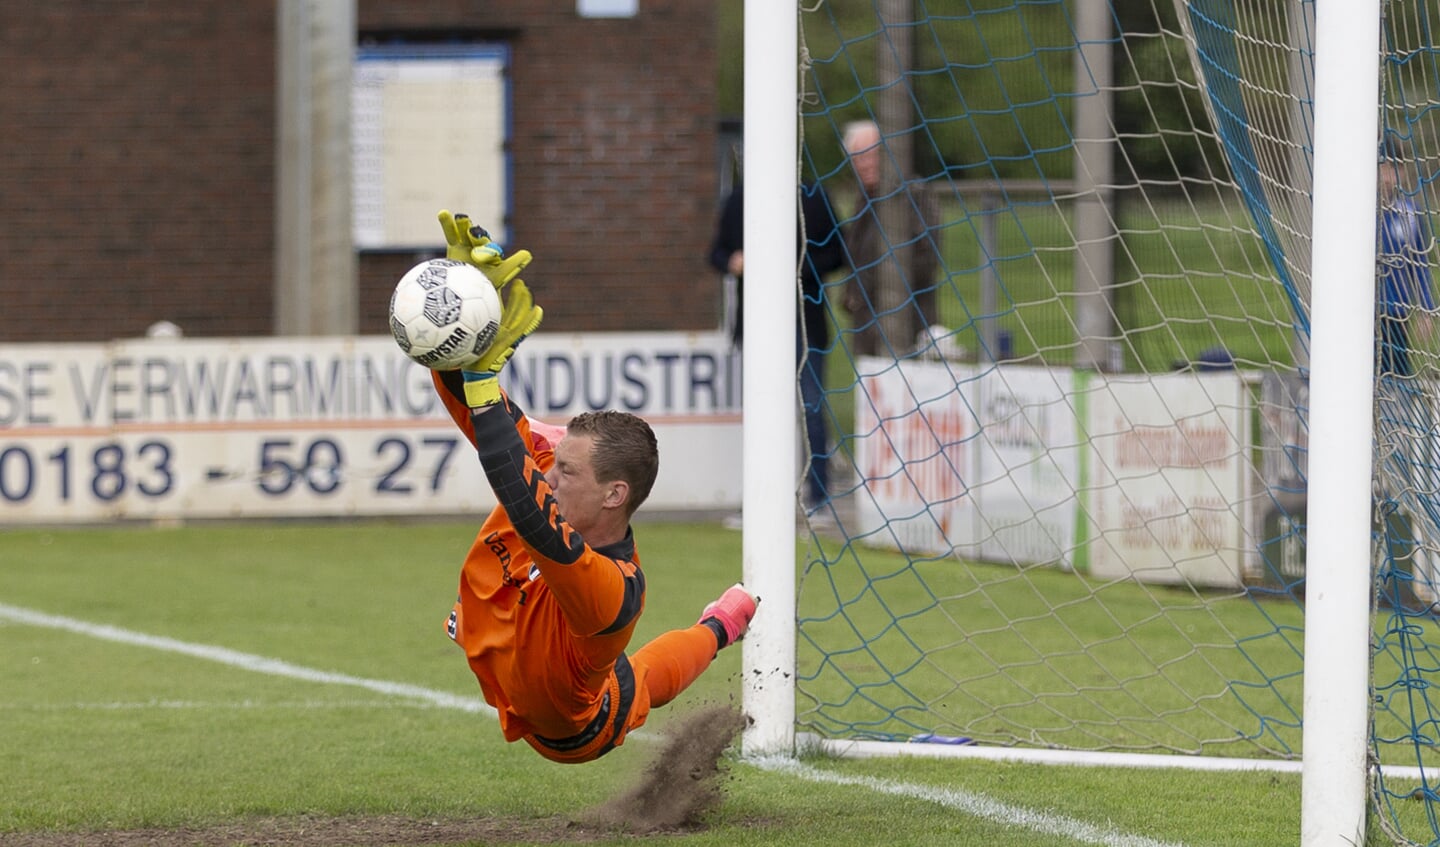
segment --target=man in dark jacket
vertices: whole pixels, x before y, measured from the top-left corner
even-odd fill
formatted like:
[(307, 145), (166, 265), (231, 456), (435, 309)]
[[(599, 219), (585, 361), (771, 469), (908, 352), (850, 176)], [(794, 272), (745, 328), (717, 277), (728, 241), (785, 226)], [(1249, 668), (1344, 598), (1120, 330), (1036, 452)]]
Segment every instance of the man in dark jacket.
[[(797, 230), (803, 259), (799, 279), (799, 304), (796, 349), (806, 432), (810, 453), (810, 463), (805, 496), (807, 511), (824, 505), (828, 495), (828, 469), (829, 441), (822, 411), (824, 403), (823, 362), (830, 343), (830, 320), (823, 276), (845, 264), (844, 250), (827, 197), (817, 185), (801, 185), (799, 196), (800, 221)], [(737, 315), (733, 324), (732, 339), (738, 347), (743, 341), (743, 185), (737, 184), (725, 204), (719, 219), (709, 258), (714, 269), (737, 278)]]
[[(935, 286), (939, 261), (931, 233), (940, 222), (939, 202), (920, 184), (906, 182), (887, 195), (882, 184), (882, 169), (888, 161), (879, 127), (873, 121), (863, 120), (847, 124), (842, 142), (856, 176), (860, 193), (860, 204), (843, 237), (856, 273), (844, 288), (843, 304), (849, 315), (854, 334), (849, 344), (856, 355), (901, 357), (927, 342), (930, 327), (940, 326)], [(881, 289), (886, 271), (897, 273), (910, 293), (910, 307), (891, 314), (895, 321), (910, 328), (897, 338), (886, 338), (881, 330)], [(902, 221), (902, 232), (885, 232), (881, 220), (892, 216)]]

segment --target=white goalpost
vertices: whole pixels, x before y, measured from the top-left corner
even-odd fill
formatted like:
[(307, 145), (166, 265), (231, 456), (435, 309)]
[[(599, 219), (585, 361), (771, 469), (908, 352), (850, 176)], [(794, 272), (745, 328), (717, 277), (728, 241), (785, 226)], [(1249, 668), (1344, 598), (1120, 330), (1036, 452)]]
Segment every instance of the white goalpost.
[(1306, 562), (1305, 657), (1302, 801), (1302, 845), (1348, 845), (1365, 843), (1369, 724), (1371, 596), (1370, 543), (1374, 350), (1376, 171), (1372, 166), (1379, 137), (1379, 0), (1343, 4), (1319, 3), (1316, 10), (1312, 287), (1309, 533)]
[[(744, 354), (744, 581), (763, 601), (743, 648), (744, 754), (964, 757), (1024, 762), (1300, 772), (1303, 844), (1362, 844), (1372, 823), (1397, 841), (1440, 841), (1433, 815), (1399, 799), (1439, 797), (1440, 701), (1430, 704), (1431, 668), (1440, 667), (1440, 593), (1431, 567), (1440, 530), (1431, 442), (1440, 350), (1418, 328), (1431, 296), (1408, 292), (1411, 370), (1391, 374), (1377, 356), (1376, 306), (1386, 265), (1411, 264), (1412, 288), (1430, 287), (1434, 238), (1400, 261), (1375, 236), (1387, 207), (1375, 169), (1381, 138), (1402, 140), (1400, 205), (1425, 234), (1440, 179), (1440, 72), (1424, 3), (1225, 0), (1155, 0), (1152, 5), (1060, 0), (942, 9), (901, 0), (786, 5), (750, 0), (745, 4), (746, 336)], [(800, 431), (794, 346), (797, 275), (797, 191), (802, 181), (826, 194), (838, 231), (805, 230), (808, 251), (840, 239), (848, 266), (826, 277), (822, 299), (833, 332), (823, 360), (831, 496), (824, 523), (797, 511), (797, 481), (808, 468), (791, 434)], [(877, 124), (882, 177), (869, 184), (841, 140), (857, 120)], [(1398, 400), (1376, 407), (1377, 384)]]
[(744, 673), (741, 705), (752, 720), (741, 741), (746, 755), (793, 752), (795, 701), (795, 487), (799, 469), (791, 437), (797, 423), (794, 359), (795, 298), (784, 294), (793, 290), (798, 256), (796, 232), (797, 116), (797, 10), (783, 3), (745, 0), (745, 109), (744, 166), (747, 185), (744, 198), (745, 277), (751, 295), (744, 300), (744, 324), (749, 327), (743, 352), (743, 577), (746, 585), (761, 601), (748, 635), (742, 642)]

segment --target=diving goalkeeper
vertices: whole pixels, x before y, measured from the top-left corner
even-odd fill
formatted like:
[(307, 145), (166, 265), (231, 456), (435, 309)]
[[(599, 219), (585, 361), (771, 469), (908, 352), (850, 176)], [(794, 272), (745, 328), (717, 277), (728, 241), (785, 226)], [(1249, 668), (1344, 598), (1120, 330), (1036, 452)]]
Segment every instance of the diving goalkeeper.
[(501, 326), (495, 342), (466, 370), (433, 373), (433, 381), (453, 420), (475, 447), (498, 504), (483, 524), (462, 568), (458, 598), (447, 622), (447, 633), (463, 649), (487, 702), (496, 708), (506, 741), (524, 740), (545, 758), (562, 763), (590, 762), (624, 742), (628, 732), (644, 724), (651, 709), (670, 702), (708, 667), (718, 651), (745, 635), (758, 601), (737, 584), (705, 608), (695, 626), (664, 633), (628, 656), (625, 652), (644, 606), (646, 588), (629, 519), (648, 496), (659, 469), (655, 435), (643, 418), (617, 411), (586, 412), (571, 419), (563, 434), (535, 426), (500, 387), (497, 377), (518, 344), (539, 326), (543, 313), (518, 275), (532, 259), (527, 250), (507, 256), (463, 215), (440, 212), (449, 258), (475, 264), (503, 294)]

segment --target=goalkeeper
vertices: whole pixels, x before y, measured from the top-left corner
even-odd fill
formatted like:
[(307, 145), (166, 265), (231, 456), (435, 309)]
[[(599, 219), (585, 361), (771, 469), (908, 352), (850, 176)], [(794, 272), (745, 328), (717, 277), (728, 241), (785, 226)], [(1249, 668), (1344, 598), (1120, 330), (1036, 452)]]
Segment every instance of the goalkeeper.
[(563, 436), (532, 423), (499, 386), (497, 376), (520, 342), (539, 326), (543, 313), (518, 275), (532, 257), (523, 249), (508, 257), (464, 216), (440, 212), (449, 257), (476, 265), (503, 294), (501, 327), (494, 343), (466, 370), (433, 373), (434, 384), (456, 424), (475, 447), (498, 504), (483, 524), (462, 568), (457, 600), (447, 622), (447, 633), (463, 649), (487, 702), (496, 708), (506, 741), (524, 740), (545, 758), (564, 763), (590, 762), (622, 743), (628, 732), (645, 723), (650, 709), (670, 702), (708, 667), (716, 653), (745, 634), (757, 601), (737, 584), (707, 606), (695, 626), (662, 634), (629, 656), (625, 652), (644, 606), (646, 586), (629, 520), (650, 492), (658, 471), (658, 449), (651, 427), (639, 417), (618, 411), (585, 412), (571, 419)]

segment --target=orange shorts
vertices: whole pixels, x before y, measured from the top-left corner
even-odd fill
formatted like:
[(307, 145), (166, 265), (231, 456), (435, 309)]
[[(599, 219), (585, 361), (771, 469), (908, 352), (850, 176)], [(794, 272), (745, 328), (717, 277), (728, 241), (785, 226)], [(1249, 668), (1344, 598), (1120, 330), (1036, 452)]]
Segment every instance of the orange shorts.
[(634, 672), (627, 657), (621, 653), (612, 669), (599, 711), (585, 728), (568, 738), (553, 739), (535, 734), (524, 736), (524, 740), (543, 757), (558, 763), (576, 764), (595, 760), (622, 744), (629, 731), (643, 725), (647, 719), (650, 705), (648, 692), (637, 686)]

